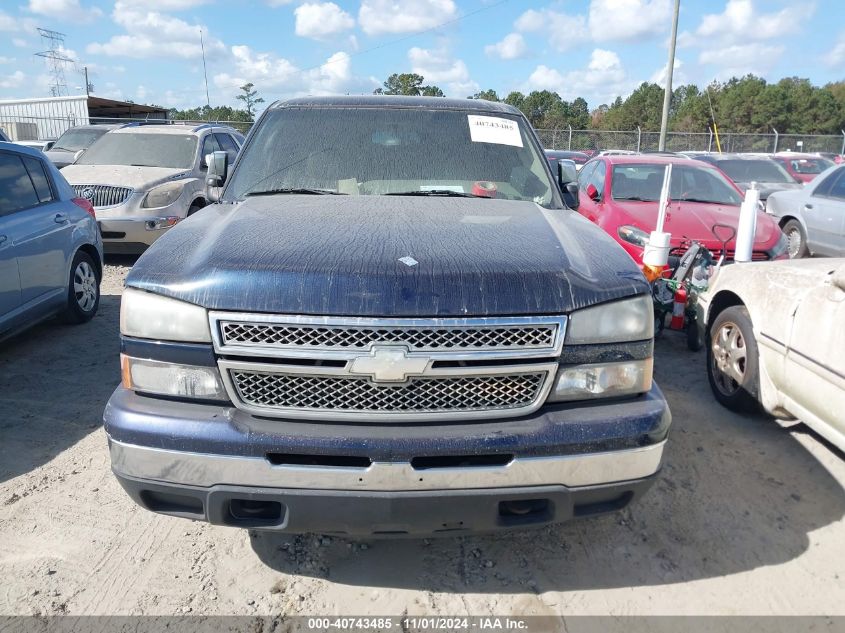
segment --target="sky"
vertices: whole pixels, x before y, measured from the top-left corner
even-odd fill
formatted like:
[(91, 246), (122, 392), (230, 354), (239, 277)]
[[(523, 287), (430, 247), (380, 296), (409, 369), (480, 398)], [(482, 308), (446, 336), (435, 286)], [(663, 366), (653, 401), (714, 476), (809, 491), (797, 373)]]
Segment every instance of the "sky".
[[(582, 95), (592, 108), (629, 93), (644, 81), (665, 82), (673, 0), (217, 0), (0, 0), (0, 99), (50, 96), (51, 77), (44, 59), (34, 54), (49, 47), (36, 30), (39, 26), (66, 34), (63, 55), (75, 61), (64, 66), (69, 94), (85, 92), (81, 69), (87, 65), (96, 96), (181, 108), (201, 106), (206, 100), (200, 32), (204, 42), (211, 105), (236, 105), (239, 86), (252, 81), (267, 103), (296, 95), (370, 93), (393, 72), (416, 72), (452, 97), (467, 97), (482, 89), (495, 89), (502, 98), (510, 91), (553, 90), (569, 101)], [(786, 76), (807, 77), (816, 85), (845, 79), (845, 0), (681, 0), (674, 85), (711, 82), (754, 72), (772, 82)]]

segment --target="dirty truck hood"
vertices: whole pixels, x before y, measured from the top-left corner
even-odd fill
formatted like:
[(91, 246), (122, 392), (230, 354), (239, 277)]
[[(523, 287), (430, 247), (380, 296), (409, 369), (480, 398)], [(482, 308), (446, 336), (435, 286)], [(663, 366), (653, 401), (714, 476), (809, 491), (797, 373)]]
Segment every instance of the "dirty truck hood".
[(249, 199), (240, 205), (222, 204), (209, 206), (164, 235), (137, 262), (126, 281), (130, 285), (214, 309), (297, 314), (411, 317), (558, 314), (601, 302), (647, 292), (648, 286), (630, 257), (600, 229), (570, 210), (546, 210), (533, 203), (501, 200), (417, 197), (289, 195)]
[(175, 179), (190, 172), (185, 169), (154, 167), (141, 167), (117, 165), (85, 165), (73, 164), (62, 169), (62, 174), (71, 185), (84, 184), (95, 184), (128, 187), (140, 192), (162, 183)]

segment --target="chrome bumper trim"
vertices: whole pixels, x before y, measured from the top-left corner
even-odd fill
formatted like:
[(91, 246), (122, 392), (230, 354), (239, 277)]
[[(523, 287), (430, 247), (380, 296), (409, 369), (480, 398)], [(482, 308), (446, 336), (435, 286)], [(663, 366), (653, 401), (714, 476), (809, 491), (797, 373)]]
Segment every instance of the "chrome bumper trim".
[(560, 456), (517, 457), (505, 466), (492, 466), (414, 470), (408, 462), (375, 462), (367, 468), (308, 466), (273, 466), (266, 459), (254, 457), (238, 457), (157, 449), (122, 443), (109, 438), (112, 469), (119, 475), (179, 485), (206, 487), (217, 485), (230, 485), (321, 490), (409, 491), (453, 489), (476, 489), (557, 484), (572, 487), (599, 485), (645, 478), (657, 472), (660, 468), (665, 441), (647, 447), (607, 452)]

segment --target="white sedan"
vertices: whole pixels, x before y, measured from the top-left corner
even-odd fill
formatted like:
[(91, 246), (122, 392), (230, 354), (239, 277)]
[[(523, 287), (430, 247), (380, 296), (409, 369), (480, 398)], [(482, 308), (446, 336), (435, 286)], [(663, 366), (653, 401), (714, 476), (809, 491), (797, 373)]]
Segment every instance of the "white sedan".
[(760, 406), (775, 417), (801, 420), (840, 449), (845, 450), (845, 258), (733, 264), (722, 268), (698, 302), (698, 322), (704, 326), (709, 381), (716, 399), (727, 408), (737, 411), (759, 410)]

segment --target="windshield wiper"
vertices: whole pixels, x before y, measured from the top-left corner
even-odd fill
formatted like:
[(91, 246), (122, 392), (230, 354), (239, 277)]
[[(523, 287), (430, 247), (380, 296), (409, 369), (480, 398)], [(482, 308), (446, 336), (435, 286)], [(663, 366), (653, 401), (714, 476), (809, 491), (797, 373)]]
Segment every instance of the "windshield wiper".
[(678, 198), (674, 201), (681, 202), (692, 202), (697, 203), (718, 204), (727, 204), (717, 201), (698, 198)]
[(638, 196), (618, 197), (614, 196), (613, 198), (614, 200), (629, 201), (643, 201), (656, 202), (657, 200), (643, 198)]
[(295, 194), (318, 195), (349, 195), (347, 194), (326, 189), (308, 188), (278, 188), (274, 189), (254, 191), (245, 194), (245, 197), (255, 196), (270, 195)]
[(480, 198), (485, 196), (478, 196), (474, 194), (444, 189), (434, 189), (432, 190), (416, 190), (401, 192), (391, 192), (382, 195), (393, 196), (432, 196), (455, 197)]

